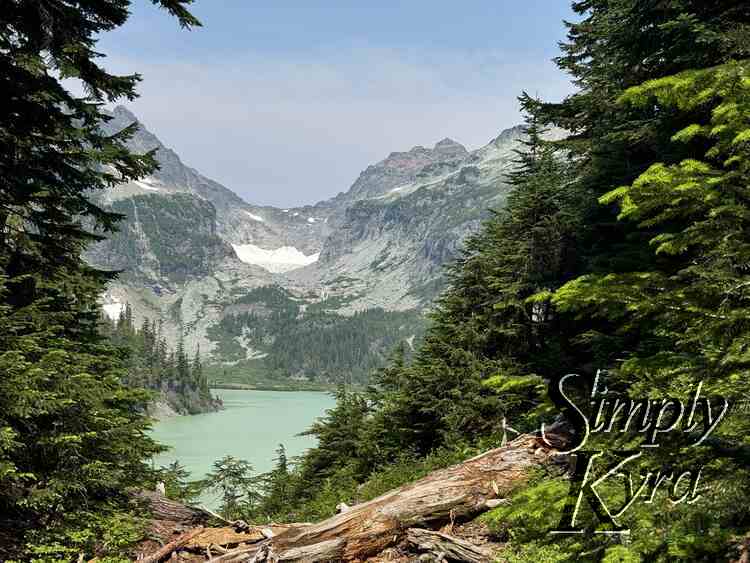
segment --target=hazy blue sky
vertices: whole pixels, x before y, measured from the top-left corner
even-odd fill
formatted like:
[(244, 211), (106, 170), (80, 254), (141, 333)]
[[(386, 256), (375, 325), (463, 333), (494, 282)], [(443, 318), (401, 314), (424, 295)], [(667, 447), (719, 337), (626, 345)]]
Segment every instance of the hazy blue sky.
[(165, 144), (178, 152), (186, 163), (231, 188), (251, 203), (287, 206), (311, 203), (346, 190), (361, 170), (391, 153), (418, 145), (430, 146), (448, 136), (473, 149), (520, 121), (516, 96), (524, 89), (548, 99), (559, 99), (572, 90), (568, 80), (551, 62), (565, 33), (561, 20), (572, 18), (568, 0), (384, 0), (370, 1), (340, 0), (197, 0), (193, 9), (205, 27), (186, 32), (147, 0), (136, 0), (133, 17), (123, 28), (102, 38), (99, 49), (109, 56), (107, 67), (118, 72), (141, 72), (141, 98), (128, 106)]

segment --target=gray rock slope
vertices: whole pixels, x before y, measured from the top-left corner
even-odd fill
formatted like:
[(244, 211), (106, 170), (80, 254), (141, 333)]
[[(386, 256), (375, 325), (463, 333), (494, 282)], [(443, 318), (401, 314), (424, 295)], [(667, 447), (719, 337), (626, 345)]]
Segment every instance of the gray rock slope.
[[(415, 320), (443, 286), (443, 269), (457, 254), (463, 240), (477, 228), (490, 209), (502, 206), (509, 188), (503, 179), (511, 166), (522, 130), (518, 127), (506, 130), (481, 149), (470, 152), (457, 142), (445, 138), (431, 148), (417, 146), (406, 152), (395, 152), (364, 170), (347, 191), (314, 205), (286, 209), (248, 204), (233, 192), (185, 164), (140, 122), (130, 147), (139, 152), (155, 150), (160, 169), (148, 178), (124, 184), (93, 197), (126, 216), (119, 233), (89, 248), (87, 259), (97, 267), (122, 271), (102, 298), (105, 311), (111, 316), (129, 302), (137, 318), (161, 318), (172, 342), (182, 333), (189, 350), (198, 348), (214, 362), (261, 361), (276, 349), (284, 334), (265, 331), (262, 339), (253, 339), (254, 331), (229, 322), (239, 310), (248, 310), (248, 295), (266, 295), (253, 289), (277, 285), (294, 305), (298, 322), (320, 322), (323, 314), (328, 325), (374, 309), (401, 313), (388, 339), (373, 329), (372, 342), (392, 344), (394, 336), (413, 344), (414, 326), (404, 322), (403, 312), (413, 312)], [(105, 128), (112, 133), (138, 120), (125, 108), (117, 107)], [(303, 373), (290, 369), (289, 376), (315, 378), (314, 370)], [(260, 303), (263, 311), (275, 305)]]

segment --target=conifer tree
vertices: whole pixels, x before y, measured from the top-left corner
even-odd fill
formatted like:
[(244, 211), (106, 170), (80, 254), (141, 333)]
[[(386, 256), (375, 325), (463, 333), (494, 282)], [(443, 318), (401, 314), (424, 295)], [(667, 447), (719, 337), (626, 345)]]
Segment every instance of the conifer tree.
[[(134, 98), (138, 76), (113, 76), (100, 65), (95, 47), (100, 34), (123, 25), (129, 16), (130, 2), (110, 0), (84, 3), (55, 0), (5, 2), (0, 13), (0, 324), (0, 387), (0, 537), (14, 540), (0, 545), (0, 558), (23, 557), (68, 558), (71, 552), (91, 552), (103, 522), (123, 506), (125, 488), (143, 482), (149, 473), (143, 461), (158, 449), (146, 434), (147, 422), (139, 409), (147, 394), (122, 387), (123, 371), (119, 356), (99, 337), (99, 297), (109, 276), (88, 267), (80, 257), (86, 245), (115, 228), (119, 216), (99, 208), (90, 201), (89, 194), (146, 175), (156, 166), (152, 155), (134, 155), (124, 145), (135, 129), (135, 124), (114, 135), (103, 134), (100, 124), (108, 119), (102, 103)], [(185, 7), (189, 0), (155, 0), (155, 4), (167, 10), (187, 28), (199, 24)], [(65, 79), (77, 80), (87, 92), (80, 98), (66, 88)]]
[(235, 519), (242, 516), (248, 504), (252, 505), (257, 499), (257, 495), (254, 489), (255, 479), (251, 476), (252, 466), (249, 462), (227, 455), (213, 464), (213, 471), (208, 474), (201, 484), (204, 489), (220, 492), (221, 499), (220, 512), (226, 519)]
[[(676, 111), (691, 115), (711, 115), (707, 121), (699, 121), (674, 132), (672, 142), (687, 145), (697, 156), (674, 164), (655, 162), (630, 185), (618, 188), (601, 197), (602, 204), (618, 203), (620, 219), (650, 233), (647, 246), (655, 256), (668, 256), (670, 260), (656, 260), (635, 271), (584, 275), (560, 288), (554, 299), (559, 307), (589, 317), (603, 317), (620, 330), (639, 330), (639, 346), (623, 352), (623, 361), (614, 366), (609, 386), (635, 398), (651, 396), (679, 397), (687, 404), (698, 387), (705, 396), (721, 396), (733, 404), (743, 403), (749, 383), (750, 358), (746, 351), (750, 337), (747, 263), (750, 258), (750, 86), (750, 61), (731, 62), (711, 68), (687, 71), (628, 89), (620, 103), (637, 107), (656, 104), (664, 111)], [(703, 500), (704, 506), (681, 516), (695, 526), (701, 511), (709, 510), (713, 517), (712, 543), (696, 541), (673, 524), (667, 540), (693, 559), (720, 551), (735, 534), (746, 531), (740, 524), (749, 517), (742, 500), (750, 489), (749, 455), (742, 444), (750, 429), (747, 418), (738, 412), (724, 420), (707, 441), (696, 448), (696, 433), (677, 433), (653, 452), (653, 466), (666, 465), (679, 469), (703, 467), (704, 491), (723, 491)], [(628, 550), (637, 553), (643, 546), (635, 545)], [(714, 409), (721, 409), (720, 402), (714, 400)]]

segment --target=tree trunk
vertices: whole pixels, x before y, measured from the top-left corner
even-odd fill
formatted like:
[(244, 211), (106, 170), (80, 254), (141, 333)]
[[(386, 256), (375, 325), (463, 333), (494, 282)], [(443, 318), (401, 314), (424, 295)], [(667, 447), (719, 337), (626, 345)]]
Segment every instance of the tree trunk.
[(414, 528), (407, 530), (407, 542), (422, 551), (426, 551), (440, 558), (467, 563), (485, 563), (493, 559), (493, 554), (488, 551), (463, 540), (438, 532)]
[(170, 499), (158, 492), (154, 491), (138, 490), (132, 494), (137, 500), (146, 503), (150, 509), (151, 515), (154, 520), (161, 520), (173, 522), (185, 525), (189, 525), (204, 524), (210, 519), (211, 515), (202, 509), (191, 507)]
[[(254, 561), (293, 561), (298, 562), (351, 561), (362, 560), (400, 542), (412, 526), (427, 527), (445, 522), (472, 517), (499, 504), (499, 500), (512, 489), (525, 482), (531, 470), (550, 462), (557, 450), (543, 442), (539, 436), (523, 435), (504, 446), (487, 452), (460, 464), (434, 472), (420, 480), (389, 492), (373, 500), (352, 507), (347, 511), (316, 524), (293, 526), (277, 536), (228, 553), (212, 560), (217, 562)], [(553, 446), (560, 448), (566, 445), (569, 435), (562, 427), (557, 430), (549, 428), (547, 438)]]
[(197, 527), (183, 534), (179, 537), (161, 548), (151, 555), (144, 557), (141, 561), (141, 563), (158, 563), (160, 562), (172, 554), (172, 553), (188, 543), (193, 538), (203, 532), (203, 527)]

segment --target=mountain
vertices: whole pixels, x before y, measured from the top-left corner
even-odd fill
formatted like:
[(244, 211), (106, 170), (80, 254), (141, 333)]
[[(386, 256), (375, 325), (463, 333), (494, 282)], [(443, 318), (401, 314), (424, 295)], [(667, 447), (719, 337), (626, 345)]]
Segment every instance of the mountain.
[[(447, 138), (428, 148), (417, 146), (406, 152), (395, 152), (364, 170), (347, 191), (314, 205), (283, 209), (249, 204), (230, 190), (189, 167), (140, 122), (129, 148), (139, 152), (154, 151), (161, 168), (149, 177), (91, 196), (125, 217), (118, 233), (88, 249), (87, 260), (96, 267), (123, 271), (102, 298), (105, 312), (113, 317), (129, 302), (137, 323), (146, 318), (163, 320), (165, 336), (174, 344), (182, 333), (188, 352), (198, 349), (212, 363), (214, 382), (238, 382), (249, 377), (263, 380), (364, 381), (368, 371), (381, 365), (390, 350), (401, 341), (412, 347), (424, 327), (423, 311), (444, 285), (444, 265), (455, 257), (464, 238), (476, 229), (490, 208), (502, 207), (508, 190), (503, 178), (513, 163), (515, 147), (523, 132), (519, 127), (508, 129), (479, 150), (471, 151)], [(103, 128), (114, 133), (138, 119), (125, 108), (117, 107)]]

